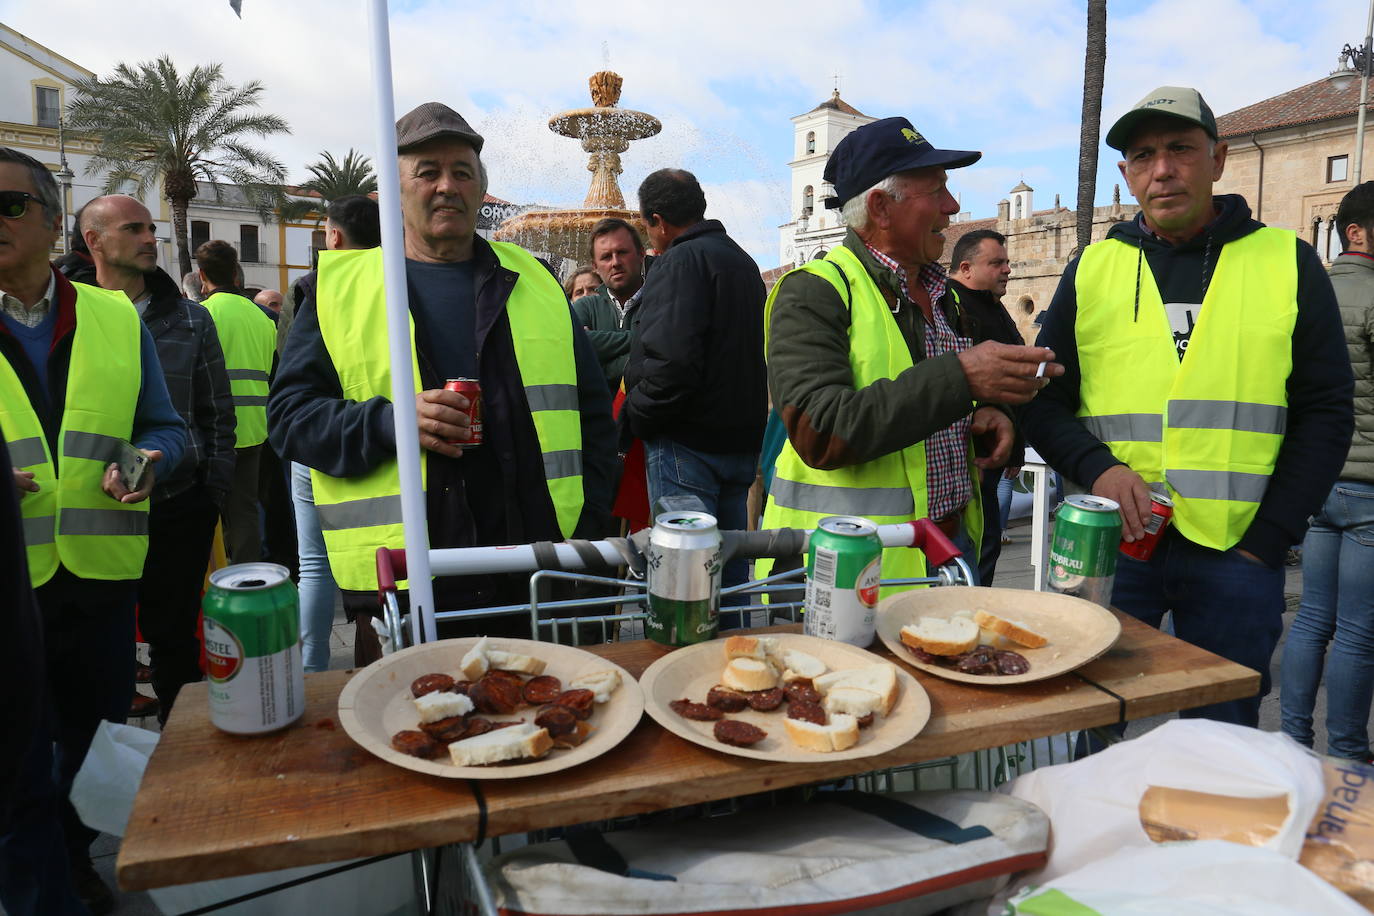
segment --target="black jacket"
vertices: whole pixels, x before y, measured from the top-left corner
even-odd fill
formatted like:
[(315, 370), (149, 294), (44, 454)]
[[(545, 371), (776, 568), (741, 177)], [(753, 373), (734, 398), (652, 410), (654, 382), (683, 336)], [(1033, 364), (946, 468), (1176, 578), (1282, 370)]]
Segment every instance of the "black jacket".
[(720, 221), (706, 219), (683, 232), (657, 260), (641, 294), (637, 328), (625, 372), (626, 400), (624, 410), (633, 435), (646, 440), (664, 437), (707, 453), (758, 453), (769, 409), (763, 346), (763, 309), (765, 291), (757, 265), (726, 233)]
[[(562, 539), (544, 480), (541, 452), (519, 374), (505, 305), (520, 275), (501, 266), (489, 244), (475, 238), (476, 327), (484, 408), (484, 443), (456, 459), (428, 452), (427, 504), (431, 547), (486, 546)], [(338, 375), (319, 331), (313, 274), (301, 280), (304, 295), (283, 348), (268, 406), (269, 438), (278, 455), (340, 478), (364, 474), (395, 453), (392, 404), (383, 396), (360, 402), (343, 399)], [(583, 443), (584, 509), (576, 531), (578, 537), (600, 537), (607, 531), (615, 470), (615, 430), (610, 414), (610, 397), (595, 354), (576, 322), (573, 331)], [(431, 370), (425, 339), (416, 342), (423, 388), (441, 388), (445, 382)], [(490, 595), (478, 594), (474, 583), (464, 583), (465, 594), (435, 601), (479, 607)]]
[[(183, 297), (176, 282), (159, 267), (147, 276), (147, 288), (153, 296), (142, 317), (154, 342), (173, 406), (188, 427), (187, 449), (181, 462), (164, 476), (158, 475), (152, 497), (154, 504), (180, 494), (199, 484), (206, 487), (212, 500), (220, 506), (232, 486), (235, 455), (235, 414), (223, 354), (214, 321), (204, 306)], [(93, 263), (58, 263), (72, 281), (98, 285)]]
[[(958, 313), (975, 344), (990, 340), (1005, 344), (1021, 346), (1024, 342), (1019, 330), (999, 298), (984, 290), (973, 289), (965, 286), (957, 280), (950, 278), (945, 298), (952, 300), (954, 310)], [(1020, 425), (1016, 422), (1013, 445), (1005, 466), (1020, 467), (1024, 464), (1025, 439)], [(1012, 415), (1015, 423), (1015, 411), (1009, 411)]]
[[(1297, 244), (1297, 316), (1292, 338), (1292, 368), (1287, 381), (1287, 427), (1274, 470), (1254, 520), (1237, 545), (1274, 567), (1281, 565), (1286, 549), (1303, 538), (1309, 517), (1321, 507), (1338, 475), (1353, 433), (1353, 379), (1339, 312), (1329, 280), (1314, 249), (1300, 239)], [(1051, 348), (1066, 370), (1020, 411), (1027, 439), (1050, 465), (1087, 489), (1107, 469), (1122, 462), (1076, 418), (1081, 378), (1075, 329), (1077, 304), (1075, 287), (1077, 259), (1067, 267), (1046, 315), (1036, 344)], [(1183, 244), (1172, 246), (1146, 229), (1141, 218), (1114, 225), (1107, 236), (1139, 248), (1165, 302), (1201, 303), (1223, 246), (1262, 227), (1239, 194), (1216, 196), (1217, 217), (1199, 236)], [(1136, 307), (1128, 295), (1120, 307)], [(1122, 366), (1123, 378), (1129, 379), (1130, 366)]]

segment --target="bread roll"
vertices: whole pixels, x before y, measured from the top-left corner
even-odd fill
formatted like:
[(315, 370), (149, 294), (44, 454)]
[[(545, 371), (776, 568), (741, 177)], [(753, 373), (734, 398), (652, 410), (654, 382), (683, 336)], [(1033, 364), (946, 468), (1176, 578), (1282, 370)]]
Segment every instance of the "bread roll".
[(460, 766), (476, 766), (492, 764), (510, 760), (541, 758), (552, 748), (552, 741), (546, 729), (527, 723), (494, 730), (475, 737), (461, 740), (447, 745), (454, 764)]
[(813, 680), (813, 686), (826, 697), (834, 690), (841, 687), (860, 689), (877, 695), (881, 701), (881, 706), (877, 709), (885, 716), (889, 714), (898, 697), (898, 686), (895, 667), (885, 662), (863, 667), (832, 672)]
[(435, 722), (445, 718), (467, 715), (474, 707), (472, 702), (466, 695), (449, 692), (435, 691), (414, 699), (414, 704), (419, 714), (419, 722), (423, 724)]
[(900, 631), (900, 639), (904, 643), (934, 655), (948, 656), (959, 655), (971, 650), (978, 644), (979, 624), (967, 617), (955, 617), (947, 619), (932, 617), (921, 617), (913, 624), (902, 627)]
[(822, 675), (828, 670), (828, 666), (819, 659), (808, 653), (793, 649), (783, 649), (780, 654), (782, 663), (783, 674), (782, 678), (784, 682), (800, 679), (813, 679)]
[(726, 661), (738, 658), (750, 658), (762, 661), (767, 660), (769, 655), (777, 651), (777, 641), (775, 637), (733, 636), (726, 638), (724, 644)]
[(854, 746), (859, 741), (859, 732), (857, 720), (854, 716), (846, 714), (838, 714), (830, 717), (830, 722), (825, 725), (818, 725), (808, 721), (790, 718), (784, 720), (786, 730), (793, 743), (805, 750), (820, 752), (841, 751)]
[(487, 673), (487, 647), (491, 641), (484, 635), (468, 652), (458, 664), (458, 670), (463, 671), (463, 680), (474, 681)]
[(721, 678), (722, 684), (733, 689), (746, 692), (770, 689), (777, 686), (778, 672), (767, 662), (752, 658), (734, 658), (726, 665)]
[(974, 618), (978, 626), (984, 628), (1007, 638), (1021, 646), (1028, 648), (1040, 648), (1048, 644), (1047, 638), (1016, 621), (1003, 618), (985, 611), (980, 610), (975, 613)]
[(872, 713), (884, 712), (884, 697), (869, 690), (858, 687), (846, 686), (835, 686), (825, 695), (822, 705), (826, 712), (832, 715), (839, 714), (847, 714), (859, 718)]

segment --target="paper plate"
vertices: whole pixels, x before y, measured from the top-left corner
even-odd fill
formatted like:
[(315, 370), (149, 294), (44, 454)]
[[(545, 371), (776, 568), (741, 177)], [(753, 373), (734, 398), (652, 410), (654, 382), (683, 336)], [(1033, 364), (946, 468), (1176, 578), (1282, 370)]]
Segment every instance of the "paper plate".
[[(656, 722), (674, 734), (715, 751), (764, 760), (787, 762), (820, 762), (860, 758), (884, 753), (913, 739), (926, 724), (932, 711), (927, 693), (913, 677), (896, 665), (899, 695), (889, 716), (879, 717), (871, 727), (860, 730), (860, 743), (844, 751), (823, 753), (804, 750), (792, 743), (785, 730), (786, 704), (769, 713), (748, 709), (725, 717), (748, 722), (765, 730), (769, 735), (753, 747), (742, 748), (724, 744), (713, 737), (714, 722), (701, 722), (685, 719), (670, 709), (668, 703), (681, 698), (703, 703), (710, 688), (718, 684), (725, 664), (724, 641), (719, 639), (675, 650), (654, 662), (640, 678), (647, 712)], [(777, 634), (780, 645), (806, 652), (825, 662), (831, 671), (890, 662), (862, 649), (844, 643), (797, 634)]]
[[(880, 602), (877, 620), (878, 637), (900, 659), (917, 668), (946, 679), (984, 685), (1005, 686), (1041, 680), (1069, 672), (1101, 656), (1115, 643), (1121, 632), (1121, 622), (1108, 610), (1089, 601), (1057, 593), (980, 587), (914, 589), (890, 596)], [(1029, 672), (1018, 675), (975, 675), (919, 661), (900, 639), (900, 629), (921, 617), (949, 618), (961, 611), (973, 612), (979, 609), (1022, 624), (1048, 638), (1048, 645), (1034, 650), (1014, 645), (1005, 646), (1024, 656), (1031, 665)]]
[[(388, 655), (352, 676), (339, 698), (339, 722), (358, 744), (380, 758), (409, 770), (444, 777), (478, 779), (510, 779), (555, 772), (584, 763), (615, 747), (639, 723), (644, 707), (640, 686), (628, 672), (608, 660), (571, 646), (520, 639), (491, 637), (489, 645), (494, 649), (532, 656), (546, 661), (545, 673), (558, 677), (565, 685), (582, 674), (610, 668), (618, 671), (622, 682), (606, 704), (597, 704), (590, 721), (594, 728), (583, 744), (569, 750), (553, 749), (541, 760), (488, 766), (456, 766), (446, 758), (427, 760), (397, 752), (389, 742), (396, 732), (418, 727), (418, 716), (408, 687), (415, 678), (428, 673), (447, 673), (460, 679), (459, 662), (480, 637), (469, 637), (422, 644)], [(526, 707), (509, 716), (485, 716), (493, 721), (532, 720), (536, 708)]]

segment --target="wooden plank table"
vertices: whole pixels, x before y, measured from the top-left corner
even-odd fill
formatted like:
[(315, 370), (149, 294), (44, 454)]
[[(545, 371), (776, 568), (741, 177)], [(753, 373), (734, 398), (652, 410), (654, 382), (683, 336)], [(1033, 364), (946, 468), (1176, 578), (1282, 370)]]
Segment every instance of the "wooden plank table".
[[(331, 671), (306, 676), (307, 709), (301, 722), (277, 734), (249, 738), (222, 733), (210, 724), (205, 684), (185, 687), (143, 777), (117, 861), (117, 880), (124, 890), (137, 890), (470, 841), (478, 836), (479, 806), (469, 781), (416, 774), (382, 761), (355, 744), (337, 724), (337, 699), (353, 671)], [(922, 733), (906, 745), (874, 758), (795, 764), (771, 763), (714, 752), (665, 732), (647, 715), (620, 745), (595, 760), (569, 770), (522, 780), (492, 780), (481, 783), (488, 811), (487, 835), (495, 836), (641, 813), (815, 782), (1252, 695), (1258, 691), (1259, 675), (1120, 614), (1123, 636), (1108, 654), (1074, 673), (1015, 687), (982, 687), (947, 681), (906, 666), (931, 696), (932, 718)], [(646, 640), (588, 647), (637, 675), (668, 650)], [(879, 642), (874, 652), (892, 658)]]

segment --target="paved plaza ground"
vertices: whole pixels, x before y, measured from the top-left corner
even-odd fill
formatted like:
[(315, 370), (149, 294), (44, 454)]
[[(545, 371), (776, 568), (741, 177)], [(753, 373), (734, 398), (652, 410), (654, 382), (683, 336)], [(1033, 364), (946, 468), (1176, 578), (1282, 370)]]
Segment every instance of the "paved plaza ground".
[[(995, 586), (1028, 589), (1033, 587), (1033, 572), (1030, 563), (1030, 526), (1028, 520), (1014, 521), (1011, 531), (1012, 543), (1004, 548), (997, 566)], [(346, 624), (339, 609), (332, 639), (331, 668), (346, 668), (352, 665), (353, 626)], [(94, 846), (94, 859), (97, 871), (114, 888), (114, 866), (118, 848), (118, 839), (103, 834)], [(116, 915), (121, 916), (150, 916), (159, 912), (146, 893), (120, 893)], [(1285, 637), (1301, 592), (1301, 572), (1297, 565), (1287, 567), (1286, 590), (1289, 611), (1284, 615)], [(1263, 700), (1261, 711), (1261, 728), (1275, 732), (1279, 727), (1278, 694), (1276, 690)], [(1318, 749), (1325, 749), (1325, 689), (1319, 693), (1317, 709), (1314, 717)], [(1161, 716), (1131, 723), (1126, 736), (1133, 737), (1159, 725), (1172, 716)], [(1279, 683), (1280, 648), (1276, 653), (1272, 669), (1275, 684)], [(134, 723), (156, 731), (156, 719), (149, 718)], [(143, 685), (142, 691), (150, 693), (150, 689)]]

